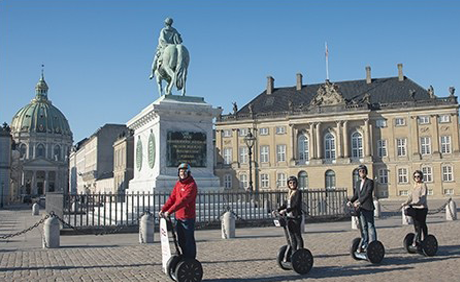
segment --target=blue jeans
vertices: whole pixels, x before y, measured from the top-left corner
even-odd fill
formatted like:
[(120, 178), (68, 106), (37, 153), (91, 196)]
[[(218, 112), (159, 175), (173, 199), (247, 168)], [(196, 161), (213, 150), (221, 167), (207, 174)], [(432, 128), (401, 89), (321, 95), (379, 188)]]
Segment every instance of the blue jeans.
[(176, 219), (176, 229), (178, 238), (178, 242), (183, 255), (186, 258), (191, 258), (196, 259), (196, 244), (194, 236), (195, 226), (195, 219)]
[[(360, 213), (360, 217), (359, 219), (361, 223), (361, 238), (362, 236), (361, 245), (362, 250), (366, 250), (370, 242), (377, 240), (377, 235), (374, 223), (374, 212), (361, 209)], [(370, 236), (370, 240), (369, 242), (369, 238)]]

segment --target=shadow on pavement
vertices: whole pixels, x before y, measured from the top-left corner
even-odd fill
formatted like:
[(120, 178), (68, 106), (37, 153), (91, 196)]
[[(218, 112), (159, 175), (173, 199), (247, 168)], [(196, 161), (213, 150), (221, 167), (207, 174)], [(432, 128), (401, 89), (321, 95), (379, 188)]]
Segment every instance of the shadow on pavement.
[(249, 259), (233, 260), (229, 260), (215, 261), (201, 261), (202, 264), (211, 264), (226, 263), (224, 264), (235, 262), (253, 262), (270, 261), (275, 261), (275, 259), (273, 258), (265, 258), (261, 259)]
[(0, 268), (0, 272), (5, 271), (20, 271), (41, 270), (66, 270), (81, 269), (102, 268), (129, 268), (133, 267), (152, 266), (161, 265), (161, 263), (146, 263), (145, 264), (141, 264), (119, 265), (102, 265), (80, 266), (36, 266), (32, 267), (28, 266), (24, 267), (14, 267)]

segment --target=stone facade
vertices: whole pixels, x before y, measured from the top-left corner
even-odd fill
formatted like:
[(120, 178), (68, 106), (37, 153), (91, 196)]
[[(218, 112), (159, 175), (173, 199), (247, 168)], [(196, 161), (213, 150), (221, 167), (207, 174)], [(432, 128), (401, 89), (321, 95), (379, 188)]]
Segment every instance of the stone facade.
[(220, 117), (216, 124), (216, 149), (218, 154), (216, 174), (227, 189), (246, 189), (249, 182), (248, 149), (243, 138), (250, 130), (257, 139), (253, 149), (253, 179), (255, 190), (286, 188), (286, 179), (291, 175), (298, 176), (302, 188), (323, 189), (347, 188), (350, 194), (358, 176), (356, 169), (360, 163), (368, 166), (369, 174), (375, 181), (375, 195), (382, 198), (406, 196), (413, 187), (412, 173), (418, 168), (424, 171), (430, 194), (436, 197), (460, 195), (460, 190), (456, 185), (456, 179), (460, 177), (460, 165), (458, 103), (453, 89), (448, 97), (440, 98), (435, 96), (432, 88), (425, 90), (402, 75), (402, 64), (397, 78), (371, 79), (369, 67), (366, 80), (334, 83), (327, 81), (323, 84), (299, 86), (299, 74), (296, 87), (284, 88), (272, 88), (273, 79), (269, 78), (268, 89), (258, 96), (236, 113)]
[(129, 133), (130, 134), (123, 134), (117, 139), (113, 145), (114, 153), (114, 189), (114, 193), (124, 192), (128, 188), (129, 180), (133, 179), (134, 171), (133, 173), (134, 165), (134, 139), (133, 135)]
[(2, 126), (0, 126), (0, 150), (1, 154), (0, 155), (0, 209), (9, 204), (10, 199), (9, 197), (10, 193), (10, 185), (11, 163), (11, 154), (12, 138), (10, 134), (10, 128), (6, 123)]

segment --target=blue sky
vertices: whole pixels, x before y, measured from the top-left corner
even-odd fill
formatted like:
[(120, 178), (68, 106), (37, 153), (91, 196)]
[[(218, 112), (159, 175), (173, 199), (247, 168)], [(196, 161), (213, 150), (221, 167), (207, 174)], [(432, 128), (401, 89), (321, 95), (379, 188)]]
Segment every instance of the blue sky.
[(425, 88), (432, 84), (437, 96), (448, 96), (448, 86), (457, 86), (460, 92), (460, 22), (458, 1), (262, 1), (200, 1), (81, 0), (77, 1), (17, 0), (0, 0), (0, 122), (10, 123), (14, 114), (34, 97), (34, 87), (40, 76), (41, 64), (45, 64), (45, 78), (50, 88), (48, 97), (68, 118), (76, 142), (92, 134), (105, 123), (125, 123), (158, 97), (156, 84), (148, 79), (151, 64), (160, 30), (166, 17), (172, 17), (191, 55), (187, 85), (187, 95), (204, 97), (207, 102), (224, 108), (224, 113), (231, 111), (233, 100), (241, 107), (265, 89), (267, 75), (275, 77), (275, 87), (294, 86), (296, 73), (303, 73), (305, 84), (323, 82), (326, 76), (325, 67), (324, 44), (328, 41), (330, 80), (335, 81), (365, 79), (365, 65), (370, 65), (374, 78), (396, 76), (398, 63), (404, 63), (404, 74)]

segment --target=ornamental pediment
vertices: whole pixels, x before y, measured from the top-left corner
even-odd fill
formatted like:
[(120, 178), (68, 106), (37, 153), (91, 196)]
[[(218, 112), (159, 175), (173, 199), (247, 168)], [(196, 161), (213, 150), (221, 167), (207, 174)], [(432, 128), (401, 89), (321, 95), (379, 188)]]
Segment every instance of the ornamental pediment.
[(346, 103), (345, 100), (339, 90), (339, 86), (333, 83), (332, 84), (329, 80), (325, 80), (327, 81), (322, 85), (319, 88), (316, 95), (315, 95), (310, 103), (310, 106), (326, 106), (339, 105), (343, 105)]
[(33, 167), (34, 166), (39, 167), (46, 166), (56, 166), (56, 163), (48, 160), (46, 159), (40, 158), (38, 159), (34, 159), (25, 161), (23, 164), (23, 166)]

